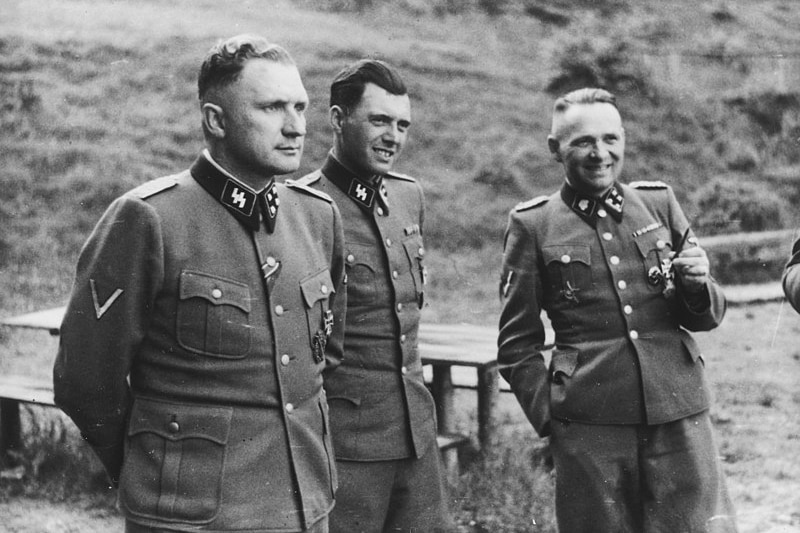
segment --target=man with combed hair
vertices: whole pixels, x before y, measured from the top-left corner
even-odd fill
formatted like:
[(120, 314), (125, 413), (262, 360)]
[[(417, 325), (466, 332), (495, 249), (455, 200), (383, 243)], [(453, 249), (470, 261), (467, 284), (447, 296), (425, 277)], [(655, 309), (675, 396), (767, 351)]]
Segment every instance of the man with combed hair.
[(417, 340), (425, 280), (423, 236), (424, 203), (421, 185), (413, 178), (391, 171), (405, 144), (411, 123), (409, 95), (399, 73), (386, 62), (365, 59), (343, 69), (332, 82), (329, 115), (335, 143), (322, 168), (300, 181), (330, 195), (340, 208), (344, 224), (348, 303), (346, 317), (344, 363), (325, 378), (331, 413), (332, 427), (340, 484), (331, 518), (332, 533), (436, 532), (446, 524), (442, 474), (436, 438), (435, 412), (432, 396), (425, 387)]
[(81, 252), (75, 284), (61, 329), (61, 342), (54, 369), (55, 402), (71, 417), (100, 458), (118, 491), (128, 533), (177, 531), (326, 532), (337, 484), (322, 373), (341, 361), (345, 297), (342, 223), (338, 210), (327, 195), (295, 183), (278, 184), (273, 177), (298, 169), (306, 128), (307, 95), (294, 62), (284, 49), (257, 36), (240, 34), (211, 48), (200, 69), (198, 88), (206, 148), (188, 170), (146, 183), (122, 196), (108, 208)]
[[(556, 513), (560, 531), (565, 533), (596, 532), (735, 532), (735, 521), (717, 457), (709, 413), (709, 394), (701, 352), (688, 331), (710, 331), (722, 321), (726, 306), (724, 295), (709, 273), (709, 258), (699, 244), (670, 187), (660, 182), (620, 183), (626, 137), (614, 95), (599, 89), (579, 89), (556, 100), (548, 146), (566, 173), (561, 191), (519, 204), (511, 211), (505, 238), (501, 290), (504, 301), (500, 322), (498, 361), (502, 373), (539, 436), (549, 436), (556, 473)], [(540, 316), (545, 310), (556, 336), (549, 367), (543, 357), (545, 330)]]

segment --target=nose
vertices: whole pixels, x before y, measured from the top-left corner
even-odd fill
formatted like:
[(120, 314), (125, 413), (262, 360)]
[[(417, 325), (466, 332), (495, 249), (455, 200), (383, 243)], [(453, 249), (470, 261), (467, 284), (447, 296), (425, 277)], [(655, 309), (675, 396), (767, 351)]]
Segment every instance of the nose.
[(306, 135), (306, 119), (303, 112), (292, 109), (287, 112), (284, 121), (283, 133), (288, 137), (301, 137)]
[(392, 123), (387, 125), (383, 137), (382, 135), (383, 140), (389, 143), (394, 144), (398, 144), (402, 138), (403, 133), (400, 131), (399, 127), (396, 123)]

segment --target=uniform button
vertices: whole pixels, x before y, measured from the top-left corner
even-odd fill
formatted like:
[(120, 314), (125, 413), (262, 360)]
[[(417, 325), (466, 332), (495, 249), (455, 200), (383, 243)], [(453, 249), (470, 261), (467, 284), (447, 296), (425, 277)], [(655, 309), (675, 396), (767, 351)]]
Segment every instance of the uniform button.
[(623, 290), (627, 288), (627, 284), (626, 281), (622, 280), (621, 279), (618, 283), (618, 285), (619, 289)]
[(346, 258), (346, 261), (349, 263), (353, 263), (355, 260), (355, 258), (353, 254), (348, 254)]
[(567, 264), (571, 261), (571, 257), (567, 254), (564, 254), (560, 259), (562, 263)]
[(287, 403), (285, 407), (287, 413), (291, 413), (294, 411), (294, 407), (292, 403)]
[(327, 294), (329, 289), (328, 288), (327, 286), (323, 284), (320, 288), (321, 293), (323, 294)]
[(424, 256), (425, 255), (425, 251), (424, 247), (419, 247), (418, 252), (418, 253), (420, 256)]
[(281, 356), (281, 363), (283, 366), (287, 366), (290, 362), (290, 356), (287, 354), (285, 354)]
[(620, 260), (618, 256), (611, 256), (610, 259), (610, 263), (613, 265), (618, 265), (620, 262)]
[(390, 238), (386, 238), (385, 241), (387, 247), (391, 247), (392, 245), (392, 240)]
[(659, 239), (656, 243), (656, 248), (659, 250), (663, 250), (666, 246), (666, 245), (665, 241)]
[(403, 307), (403, 304), (401, 303), (397, 303), (396, 306), (396, 308), (398, 312), (402, 311)]
[(284, 313), (284, 309), (282, 305), (276, 305), (274, 309), (275, 314), (279, 316), (280, 316)]
[(397, 279), (399, 275), (397, 271), (392, 271), (392, 277), (393, 279)]
[(179, 423), (173, 420), (168, 424), (167, 428), (169, 432), (174, 434), (179, 432), (180, 431), (180, 427)]
[(214, 299), (218, 299), (222, 297), (222, 292), (220, 289), (216, 288), (212, 290), (211, 295)]
[(608, 215), (607, 214), (606, 210), (602, 209), (602, 208), (598, 210), (597, 214), (600, 218), (604, 218)]
[(384, 214), (384, 209), (383, 211), (382, 207), (377, 207), (376, 211), (379, 216), (383, 216)]
[(275, 258), (271, 256), (268, 256), (266, 260), (266, 262), (268, 266), (273, 267), (275, 266), (277, 262)]
[(637, 331), (635, 330), (631, 330), (629, 334), (631, 340), (637, 340), (639, 337), (639, 335)]
[(605, 232), (602, 236), (604, 240), (609, 241), (613, 239), (613, 235), (609, 232)]
[(406, 334), (401, 334), (400, 338), (400, 342), (403, 343), (405, 342), (407, 337)]
[(629, 305), (625, 305), (624, 308), (624, 313), (629, 315), (632, 314), (633, 310), (633, 308)]
[(404, 375), (406, 375), (408, 371), (407, 367), (405, 366), (404, 365), (401, 369), (401, 373)]

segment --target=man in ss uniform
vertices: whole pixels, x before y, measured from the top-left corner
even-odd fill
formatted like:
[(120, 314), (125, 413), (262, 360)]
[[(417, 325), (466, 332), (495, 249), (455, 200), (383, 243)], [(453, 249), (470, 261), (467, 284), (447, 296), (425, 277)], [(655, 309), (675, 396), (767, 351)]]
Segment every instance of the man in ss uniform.
[[(556, 474), (556, 513), (561, 532), (676, 532), (735, 531), (734, 519), (717, 458), (709, 415), (709, 395), (701, 352), (688, 331), (710, 331), (721, 322), (727, 305), (721, 290), (709, 274), (709, 263), (670, 187), (660, 182), (620, 183), (626, 137), (614, 96), (601, 89), (579, 89), (556, 100), (549, 146), (557, 161), (563, 164), (566, 180), (559, 192), (517, 205), (511, 212), (505, 238), (501, 291), (505, 300), (500, 321), (498, 361), (502, 372), (539, 436), (549, 436)], [(540, 311), (546, 310), (556, 336), (549, 369), (542, 355), (545, 333)]]
[(239, 35), (212, 47), (200, 68), (198, 86), (206, 148), (188, 170), (149, 182), (120, 197), (109, 207), (81, 252), (74, 287), (61, 330), (61, 342), (54, 370), (55, 402), (71, 417), (101, 459), (118, 493), (128, 532), (178, 531), (325, 532), (337, 485), (322, 371), (341, 360), (345, 303), (343, 237), (340, 214), (328, 196), (298, 184), (277, 184), (273, 176), (292, 172), (299, 167), (306, 127), (307, 95), (294, 62), (284, 49), (257, 36)]
[(800, 312), (800, 265), (800, 238), (794, 244), (792, 250), (792, 255), (784, 270), (782, 281), (784, 294), (790, 303), (796, 311)]
[(410, 177), (390, 172), (405, 143), (411, 122), (409, 97), (402, 79), (394, 68), (382, 61), (362, 60), (342, 70), (331, 84), (330, 117), (335, 143), (322, 168), (299, 181), (330, 195), (338, 205), (344, 221), (348, 303), (346, 317), (344, 362), (324, 380), (331, 411), (332, 427), (340, 484), (331, 518), (331, 531), (345, 533), (392, 531), (437, 531), (444, 523), (443, 485), (436, 438), (434, 402), (424, 384), (417, 339), (425, 279), (423, 236), (424, 203), (421, 185)]

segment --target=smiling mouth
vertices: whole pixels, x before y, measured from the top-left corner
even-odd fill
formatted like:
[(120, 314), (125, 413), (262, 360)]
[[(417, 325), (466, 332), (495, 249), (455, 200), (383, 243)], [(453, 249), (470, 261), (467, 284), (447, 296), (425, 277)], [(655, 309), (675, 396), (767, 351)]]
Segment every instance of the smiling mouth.
[(373, 150), (376, 154), (385, 159), (390, 159), (394, 154), (392, 151), (380, 148), (373, 148)]

